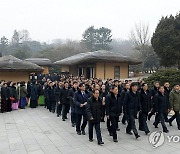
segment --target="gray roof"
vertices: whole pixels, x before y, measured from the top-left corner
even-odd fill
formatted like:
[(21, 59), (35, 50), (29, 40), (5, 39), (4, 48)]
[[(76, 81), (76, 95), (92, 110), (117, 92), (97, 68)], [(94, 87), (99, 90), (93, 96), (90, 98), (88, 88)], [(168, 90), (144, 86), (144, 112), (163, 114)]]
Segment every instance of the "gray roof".
[(7, 56), (0, 57), (0, 70), (3, 71), (10, 71), (15, 70), (20, 71), (33, 72), (31, 71), (35, 72), (42, 71), (42, 68), (39, 66), (33, 63), (28, 62), (23, 60), (21, 60), (11, 55), (7, 55)]
[(52, 64), (51, 60), (44, 58), (29, 58), (24, 60), (26, 61), (37, 64), (37, 65), (44, 66), (50, 66)]
[(91, 52), (77, 54), (73, 56), (63, 59), (59, 61), (54, 62), (54, 64), (65, 65), (70, 65), (77, 64), (85, 62), (101, 62), (99, 61), (107, 62), (111, 62), (128, 63), (130, 65), (134, 65), (142, 63), (142, 62), (136, 59), (131, 58), (126, 56), (124, 56), (118, 53), (109, 51), (101, 50), (97, 51)]

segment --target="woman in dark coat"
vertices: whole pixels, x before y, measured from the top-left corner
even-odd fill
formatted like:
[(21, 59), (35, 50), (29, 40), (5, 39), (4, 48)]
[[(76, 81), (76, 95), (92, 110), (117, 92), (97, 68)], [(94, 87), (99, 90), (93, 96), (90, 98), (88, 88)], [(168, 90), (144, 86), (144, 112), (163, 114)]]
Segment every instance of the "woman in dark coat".
[(32, 108), (36, 108), (37, 107), (38, 95), (38, 91), (36, 83), (36, 81), (33, 81), (31, 87), (30, 100), (30, 107)]
[(6, 84), (8, 85), (7, 89), (8, 87), (8, 94), (9, 94), (7, 102), (7, 112), (11, 112), (12, 110), (12, 101), (14, 100), (13, 95), (13, 91), (12, 87), (13, 83), (14, 82), (10, 81)]
[(9, 91), (8, 93), (7, 83), (3, 83), (3, 85), (1, 91), (1, 112), (3, 113), (7, 111), (7, 101), (9, 97)]

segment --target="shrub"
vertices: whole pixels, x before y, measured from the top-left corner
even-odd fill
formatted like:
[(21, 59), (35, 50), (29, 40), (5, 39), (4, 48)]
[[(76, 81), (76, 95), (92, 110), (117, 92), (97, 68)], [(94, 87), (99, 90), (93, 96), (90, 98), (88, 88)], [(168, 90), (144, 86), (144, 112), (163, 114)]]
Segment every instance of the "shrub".
[(174, 69), (161, 69), (163, 70), (159, 70), (150, 76), (146, 79), (145, 80), (148, 84), (152, 86), (155, 81), (159, 81), (162, 86), (165, 82), (169, 82), (172, 87), (175, 84), (180, 83), (180, 70)]

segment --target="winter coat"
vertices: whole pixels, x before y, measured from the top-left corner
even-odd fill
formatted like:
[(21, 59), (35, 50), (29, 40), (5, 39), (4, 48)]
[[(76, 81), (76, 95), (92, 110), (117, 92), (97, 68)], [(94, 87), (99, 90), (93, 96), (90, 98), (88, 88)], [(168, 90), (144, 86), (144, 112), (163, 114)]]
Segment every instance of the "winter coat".
[(166, 113), (168, 109), (168, 98), (166, 94), (165, 93), (163, 94), (159, 92), (155, 95), (154, 99), (155, 107), (155, 112), (162, 113)]
[(170, 100), (171, 109), (172, 107), (174, 111), (180, 111), (180, 91), (178, 92), (174, 90), (173, 89), (170, 93), (170, 97), (169, 102)]
[(118, 93), (117, 98), (117, 100), (114, 94), (112, 93), (111, 93), (107, 95), (106, 98), (106, 114), (109, 116), (114, 116), (112, 117), (117, 116), (119, 116), (122, 112), (122, 104), (120, 100), (120, 96)]
[(99, 123), (101, 120), (102, 103), (102, 101), (100, 97), (99, 97), (97, 101), (94, 97), (95, 96), (93, 96), (89, 98), (87, 102), (87, 111), (88, 119), (90, 120), (92, 117), (93, 119), (92, 121), (96, 123)]
[(127, 92), (126, 92), (124, 101), (125, 107), (125, 108), (127, 115), (132, 115), (136, 116), (138, 111), (140, 111), (141, 107), (140, 106), (140, 99), (139, 94), (138, 92), (134, 93), (133, 93), (131, 89)]

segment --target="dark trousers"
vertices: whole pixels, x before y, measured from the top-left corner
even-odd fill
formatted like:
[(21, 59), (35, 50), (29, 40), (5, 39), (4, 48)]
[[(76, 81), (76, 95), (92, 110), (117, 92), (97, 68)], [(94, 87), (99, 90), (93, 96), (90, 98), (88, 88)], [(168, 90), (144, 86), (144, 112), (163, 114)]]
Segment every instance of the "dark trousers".
[(127, 115), (128, 114), (124, 113), (122, 119), (122, 123), (125, 124), (127, 120)]
[(146, 113), (140, 112), (139, 115), (139, 119), (138, 117), (139, 123), (139, 128), (140, 130), (144, 130), (146, 132), (150, 131), (149, 130), (147, 123), (147, 119), (148, 113)]
[(65, 104), (63, 104), (62, 107), (62, 119), (68, 118), (67, 117), (67, 113), (69, 113), (69, 105)]
[(107, 119), (106, 123), (108, 131), (110, 128), (110, 119)]
[(71, 107), (71, 123), (74, 124), (76, 123), (76, 116), (75, 107)]
[(55, 110), (56, 101), (51, 100), (49, 101), (50, 103), (50, 109), (49, 110), (53, 112), (54, 114)]
[(93, 127), (95, 127), (97, 139), (98, 142), (102, 142), (102, 139), (100, 126), (100, 122), (96, 122), (90, 121), (88, 122), (89, 126), (88, 124), (89, 128), (88, 126), (89, 130), (88, 128), (89, 132), (89, 139), (93, 139)]
[(174, 111), (175, 113), (169, 120), (169, 121), (171, 124), (173, 120), (176, 119), (177, 125), (179, 129), (180, 127), (180, 115), (179, 111)]
[(101, 116), (101, 120), (104, 121), (105, 115), (105, 105), (103, 105), (102, 108)]
[(153, 114), (154, 116), (155, 112), (153, 108), (152, 110), (148, 115), (148, 119), (150, 120), (152, 116)]
[(57, 115), (61, 115), (62, 109), (62, 104), (56, 103), (56, 111)]
[(160, 122), (162, 126), (164, 132), (165, 130), (166, 132), (167, 128), (165, 123), (164, 114), (165, 113), (158, 113), (156, 114), (157, 116), (155, 119), (154, 125), (157, 126), (159, 123)]
[(165, 121), (166, 122), (170, 121), (168, 119), (168, 112), (164, 113), (164, 117)]
[[(84, 131), (85, 128), (87, 124), (87, 114), (85, 113), (81, 114), (76, 114), (76, 130), (77, 132)], [(83, 116), (83, 122), (81, 126), (81, 120)]]
[(133, 114), (129, 114), (127, 115), (128, 119), (128, 124), (126, 128), (126, 132), (131, 132), (132, 129), (133, 131), (133, 132), (136, 136), (138, 134), (135, 123), (135, 116)]
[(113, 138), (113, 139), (117, 139), (117, 132), (116, 131), (118, 127), (118, 122), (119, 116), (110, 116), (109, 118), (111, 125), (108, 130), (111, 134), (112, 132)]

